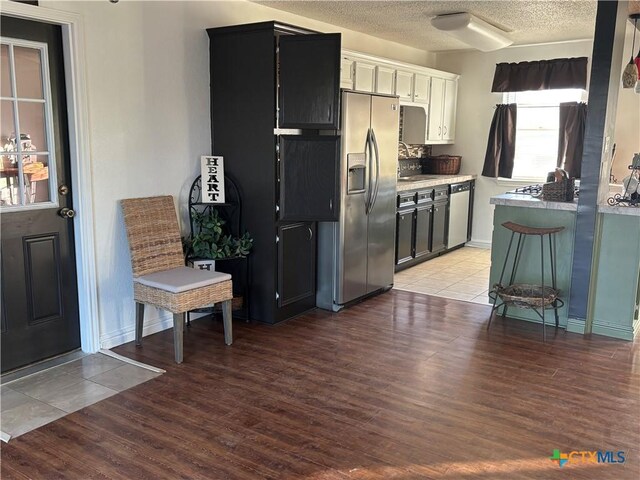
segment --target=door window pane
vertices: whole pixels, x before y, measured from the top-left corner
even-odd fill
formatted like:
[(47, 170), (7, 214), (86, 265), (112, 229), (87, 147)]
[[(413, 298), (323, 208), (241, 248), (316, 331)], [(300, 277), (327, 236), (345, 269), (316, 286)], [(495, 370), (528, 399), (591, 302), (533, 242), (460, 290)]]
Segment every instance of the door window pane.
[(0, 53), (0, 72), (1, 76), (0, 79), (1, 97), (12, 97), (11, 90), (10, 76), (9, 63), (9, 49), (7, 45), (3, 44), (2, 43)]
[(9, 100), (2, 100), (0, 103), (0, 146), (3, 151), (12, 151), (16, 150), (15, 145), (15, 132), (14, 115), (13, 102)]
[(45, 104), (37, 102), (18, 102), (20, 131), (22, 142), (22, 150), (26, 152), (33, 151), (48, 151), (45, 132)]
[(17, 97), (21, 98), (40, 99), (44, 98), (43, 92), (42, 77), (41, 52), (39, 49), (15, 46), (14, 49), (14, 58), (16, 77), (17, 91)]
[[(46, 62), (42, 61), (46, 53), (46, 45), (18, 40), (4, 39), (1, 51), (1, 74), (3, 98), (0, 104), (0, 153), (1, 157), (0, 170), (0, 205), (10, 211), (15, 207), (22, 209), (33, 207), (50, 208), (50, 204), (57, 204), (58, 197), (56, 188), (55, 149), (48, 141), (52, 126), (50, 120), (52, 115), (48, 84), (49, 75)], [(15, 85), (17, 92), (12, 91), (12, 81)]]
[(25, 204), (32, 204), (50, 201), (49, 182), (48, 155), (23, 155), (23, 161), (22, 166), (24, 178), (25, 192)]

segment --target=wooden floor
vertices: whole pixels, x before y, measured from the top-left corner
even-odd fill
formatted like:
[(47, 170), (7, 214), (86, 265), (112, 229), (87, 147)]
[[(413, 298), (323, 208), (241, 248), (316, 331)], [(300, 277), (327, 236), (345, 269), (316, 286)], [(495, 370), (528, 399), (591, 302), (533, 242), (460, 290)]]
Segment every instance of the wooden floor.
[[(542, 343), (540, 326), (497, 318), (488, 334), (484, 326), (489, 307), (401, 291), (392, 291), (335, 315), (320, 310), (274, 327), (235, 323), (235, 345), (224, 347), (221, 323), (197, 321), (185, 336), (185, 363), (174, 365), (171, 330), (146, 338), (142, 349), (129, 344), (114, 349), (119, 353), (168, 370), (165, 374), (2, 445), (2, 479), (24, 478), (215, 479), (638, 479), (640, 475), (640, 350), (636, 344), (599, 337), (590, 338), (549, 329), (546, 344)], [(554, 449), (563, 451), (624, 450), (625, 464), (582, 464), (560, 467), (549, 459)]]

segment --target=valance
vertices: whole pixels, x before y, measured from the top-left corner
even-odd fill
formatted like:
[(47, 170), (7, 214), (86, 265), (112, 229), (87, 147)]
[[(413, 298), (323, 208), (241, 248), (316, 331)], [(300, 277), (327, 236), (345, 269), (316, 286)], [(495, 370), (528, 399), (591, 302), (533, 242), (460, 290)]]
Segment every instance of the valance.
[(497, 63), (491, 92), (515, 92), (533, 90), (562, 89), (575, 88), (586, 89), (587, 79), (587, 57), (576, 57), (514, 63)]

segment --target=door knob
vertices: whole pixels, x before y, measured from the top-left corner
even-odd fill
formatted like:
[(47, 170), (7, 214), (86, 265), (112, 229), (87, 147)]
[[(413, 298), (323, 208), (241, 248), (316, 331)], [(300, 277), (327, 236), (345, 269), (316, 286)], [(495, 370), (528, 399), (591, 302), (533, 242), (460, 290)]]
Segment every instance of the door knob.
[(69, 192), (69, 187), (66, 185), (60, 185), (58, 189), (59, 194), (63, 196), (68, 194)]
[(64, 207), (66, 208), (63, 208), (58, 211), (58, 215), (64, 218), (70, 219), (75, 217), (76, 213), (73, 209), (71, 209)]

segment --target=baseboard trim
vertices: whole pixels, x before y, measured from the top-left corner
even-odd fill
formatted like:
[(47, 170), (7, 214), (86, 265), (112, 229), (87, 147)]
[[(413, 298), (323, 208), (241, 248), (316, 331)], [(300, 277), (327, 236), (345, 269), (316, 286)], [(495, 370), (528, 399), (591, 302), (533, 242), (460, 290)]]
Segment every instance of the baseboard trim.
[(576, 333), (584, 335), (585, 331), (585, 321), (580, 319), (568, 318), (567, 323), (566, 330), (567, 332)]
[(486, 249), (490, 249), (491, 247), (491, 242), (475, 240), (471, 240), (464, 245), (466, 246), (476, 248)]
[(112, 350), (100, 349), (99, 353), (116, 359), (121, 361), (127, 363), (152, 371), (156, 373), (166, 373), (166, 371), (160, 368), (156, 367), (140, 362), (134, 360), (124, 356), (111, 351)]
[(616, 325), (598, 323), (595, 320), (592, 327), (592, 333), (599, 335), (616, 338), (629, 341), (633, 341), (635, 334), (633, 326), (629, 327), (623, 327)]
[[(112, 348), (134, 340), (135, 338), (135, 323), (134, 325), (127, 327), (105, 334), (100, 337), (100, 348), (107, 350)], [(173, 316), (167, 312), (159, 316), (152, 322), (145, 322), (143, 328), (143, 337), (149, 335), (168, 329), (173, 327)]]

